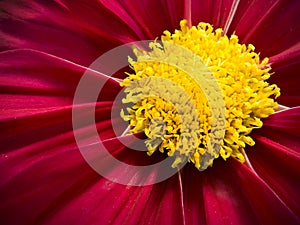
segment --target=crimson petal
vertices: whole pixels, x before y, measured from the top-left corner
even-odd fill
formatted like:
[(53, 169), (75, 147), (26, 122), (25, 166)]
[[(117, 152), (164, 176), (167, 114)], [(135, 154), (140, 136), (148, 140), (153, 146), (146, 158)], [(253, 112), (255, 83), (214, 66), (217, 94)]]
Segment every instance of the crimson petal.
[[(18, 224), (23, 223), (42, 224), (63, 224), (67, 223), (80, 224), (118, 223), (122, 222), (133, 223), (147, 221), (153, 223), (182, 224), (183, 218), (181, 212), (181, 206), (177, 204), (181, 198), (179, 181), (177, 176), (172, 177), (168, 181), (153, 185), (140, 187), (125, 186), (109, 181), (93, 172), (82, 159), (76, 147), (71, 132), (32, 145), (7, 154), (1, 158), (1, 177), (5, 176), (5, 182), (0, 184), (1, 208), (1, 219), (6, 224)], [(112, 155), (116, 156), (124, 152), (124, 146), (120, 145), (116, 138), (107, 139), (106, 144), (110, 147)], [(130, 158), (131, 162), (145, 161), (146, 153), (141, 157), (134, 157), (131, 153)], [(110, 168), (111, 172), (124, 174), (123, 168)], [(87, 135), (87, 145), (89, 142), (89, 136), (84, 128), (81, 132)], [(153, 204), (159, 202), (159, 207), (153, 208)], [(166, 213), (170, 213), (170, 217), (165, 217)], [(106, 127), (101, 123), (100, 128)], [(24, 162), (24, 155), (27, 156)]]
[(101, 0), (101, 3), (106, 6), (109, 10), (113, 11), (119, 18), (135, 30), (141, 40), (152, 40), (161, 35), (164, 30), (174, 30), (178, 25), (180, 20), (183, 19), (183, 3), (181, 0), (177, 0), (172, 2), (155, 0), (151, 1), (146, 0), (136, 1), (129, 0), (127, 1), (117, 1)]
[(238, 6), (238, 7), (232, 21), (229, 29), (229, 33), (233, 33), (235, 31), (243, 43), (251, 43), (256, 47), (256, 51), (261, 52), (261, 57), (269, 57), (275, 55), (296, 44), (299, 42), (300, 30), (300, 25), (298, 21), (300, 6), (300, 1), (283, 1), (285, 0), (274, 1), (264, 0), (254, 1), (240, 0)]
[[(77, 84), (85, 72), (100, 82), (107, 82), (107, 86), (102, 89), (101, 96), (106, 99), (106, 103), (98, 103), (98, 109), (102, 107), (107, 111), (109, 116), (112, 108), (112, 101), (120, 89), (118, 82), (98, 72), (90, 70), (84, 67), (63, 59), (41, 52), (30, 50), (12, 50), (0, 54), (1, 62), (1, 71), (2, 75), (0, 79), (1, 93), (1, 126), (2, 126), (0, 142), (4, 144), (6, 150), (17, 148), (33, 142), (65, 132), (72, 129), (72, 110), (73, 97)], [(83, 105), (77, 107), (88, 107)], [(104, 117), (109, 120), (111, 117)], [(103, 114), (99, 115), (103, 117)]]
[[(125, 163), (124, 165), (111, 163), (110, 157), (104, 157), (98, 154), (90, 158), (97, 161), (96, 166), (100, 163), (102, 168), (107, 167), (108, 175), (117, 183), (125, 178), (128, 179), (128, 184), (139, 184), (143, 186), (136, 188), (129, 186), (125, 190), (120, 190), (122, 186), (110, 189), (113, 193), (103, 190), (103, 183), (97, 191), (100, 196), (104, 199), (99, 201), (96, 212), (102, 211), (102, 218), (104, 223), (108, 221), (117, 224), (121, 223), (132, 224), (146, 223), (153, 224), (183, 224), (183, 216), (181, 204), (177, 204), (181, 201), (181, 186), (177, 176), (173, 176), (166, 181), (151, 185), (142, 185), (145, 183), (154, 182), (159, 175), (159, 168), (155, 168), (149, 173), (145, 173), (140, 167), (136, 170), (130, 170), (131, 165), (143, 165), (147, 163), (151, 165), (156, 162), (155, 155), (150, 158), (143, 152), (138, 152), (134, 153), (132, 149), (129, 149), (131, 145), (130, 142), (131, 137), (121, 137), (110, 139), (102, 142), (106, 147), (116, 158)], [(118, 141), (125, 138), (127, 139), (126, 147)], [(89, 152), (93, 151), (90, 145), (86, 147)], [(112, 207), (105, 207), (110, 204)], [(111, 183), (112, 187), (116, 184)]]
[[(9, 95), (30, 95), (34, 97), (41, 98), (33, 108), (37, 108), (57, 106), (68, 105), (72, 104), (74, 95), (77, 85), (84, 73), (88, 74), (101, 82), (107, 82), (110, 88), (104, 87), (101, 93), (102, 96), (109, 100), (113, 99), (121, 88), (119, 86), (117, 81), (97, 71), (92, 71), (85, 67), (64, 59), (43, 52), (26, 49), (24, 50), (13, 50), (0, 53), (1, 65), (1, 79), (0, 77), (1, 93)], [(57, 100), (57, 104), (52, 105), (41, 99), (45, 96), (50, 96)], [(24, 107), (24, 103), (23, 105), (18, 104), (20, 107)], [(17, 105), (11, 107), (18, 107)]]
[(193, 165), (187, 165), (183, 172), (183, 186), (184, 200), (186, 220), (186, 224), (258, 224), (259, 220), (255, 213), (255, 209), (252, 209), (247, 196), (241, 190), (241, 185), (237, 181), (235, 176), (233, 176), (234, 171), (229, 165), (229, 163), (217, 159), (213, 167), (202, 173), (195, 169)]
[(235, 10), (234, 9), (234, 5), (235, 7), (234, 1), (228, 0), (223, 1), (223, 0), (212, 1), (198, 0), (191, 0), (191, 9), (192, 25), (196, 25), (200, 22), (207, 22), (214, 25), (216, 27), (214, 28), (223, 27), (223, 29), (226, 23), (226, 22), (229, 18), (230, 12)]
[(273, 70), (276, 73), (270, 77), (270, 83), (277, 83), (281, 90), (281, 95), (278, 100), (281, 104), (292, 107), (298, 106), (300, 101), (300, 91), (299, 93), (300, 79), (299, 75), (300, 73), (300, 66), (299, 68), (300, 60), (300, 41), (299, 43), (284, 51), (270, 58), (270, 62)]
[[(296, 215), (287, 206), (270, 187), (266, 182), (244, 164), (242, 164), (236, 160), (231, 160), (232, 172), (232, 176), (236, 178), (236, 182), (240, 183), (240, 188), (247, 198), (256, 216), (261, 224), (299, 224), (299, 217)], [(256, 150), (259, 151), (259, 149)]]
[[(85, 185), (95, 178), (91, 170), (83, 162), (80, 154), (75, 145), (73, 135), (70, 131), (69, 133), (60, 134), (55, 137), (40, 141), (22, 148), (1, 155), (1, 184), (0, 188), (1, 204), (1, 219), (4, 224), (27, 224), (32, 223), (42, 214), (48, 212), (50, 206), (57, 204), (60, 205), (79, 191), (85, 190)], [(67, 193), (64, 198), (60, 198), (65, 192)]]
[(266, 120), (263, 128), (256, 132), (254, 136), (257, 143), (256, 144), (257, 149), (248, 153), (249, 159), (258, 175), (271, 187), (287, 206), (289, 208), (300, 218), (300, 196), (298, 190), (300, 186), (300, 172), (299, 168), (300, 158), (300, 107), (290, 109), (276, 114)]
[(114, 47), (127, 42), (138, 40), (135, 32), (122, 21), (112, 12), (97, 1), (93, 0), (87, 2), (77, 1), (58, 1), (44, 2), (21, 0), (23, 1), (2, 1), (0, 4), (2, 10), (1, 15), (1, 36), (5, 39), (1, 43), (0, 49), (29, 48), (49, 53), (72, 61), (87, 66), (103, 53)]

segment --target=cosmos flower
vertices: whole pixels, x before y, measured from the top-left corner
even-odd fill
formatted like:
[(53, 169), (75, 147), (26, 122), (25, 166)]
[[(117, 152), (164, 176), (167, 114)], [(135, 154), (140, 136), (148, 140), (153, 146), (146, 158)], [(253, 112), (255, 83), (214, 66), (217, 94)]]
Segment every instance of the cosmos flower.
[[(64, 0), (42, 1), (1, 1), (1, 79), (1, 106), (0, 207), (0, 217), (3, 224), (198, 224), (298, 224), (300, 216), (300, 166), (300, 95), (298, 90), (300, 67), (300, 26), (298, 19), (300, 5), (299, 1), (199, 1), (193, 0), (158, 1), (111, 1), (107, 0), (73, 1)], [(214, 28), (221, 27), (226, 35), (238, 35), (240, 43), (253, 44), (261, 59), (267, 57), (274, 73), (267, 82), (280, 86), (281, 96), (276, 100), (279, 104), (279, 110), (263, 121), (263, 127), (250, 133), (256, 144), (244, 149), (244, 164), (232, 157), (224, 160), (220, 157), (214, 161), (212, 167), (200, 172), (193, 163), (188, 163), (175, 175), (161, 182), (143, 186), (126, 185), (111, 181), (95, 172), (83, 158), (74, 137), (72, 109), (77, 108), (82, 112), (76, 120), (82, 121), (86, 116), (91, 103), (73, 105), (74, 95), (80, 79), (87, 72), (101, 81), (105, 75), (98, 71), (89, 69), (89, 65), (99, 56), (120, 45), (141, 40), (154, 40), (166, 30), (173, 32), (185, 18), (189, 27), (203, 21), (212, 24)], [(138, 152), (124, 146), (116, 136), (120, 136), (126, 128), (121, 117), (112, 118), (111, 111), (120, 109), (111, 103), (121, 90), (119, 82), (128, 76), (122, 71), (107, 81), (100, 93), (95, 109), (96, 126), (103, 143), (116, 158), (129, 164), (146, 165), (159, 161), (164, 155), (156, 151), (150, 158), (145, 152)], [(84, 126), (75, 131), (82, 135), (89, 144), (93, 139), (91, 126)], [(107, 168), (117, 177), (125, 172), (120, 168)], [(127, 135), (120, 139), (131, 144), (134, 135)], [(120, 124), (117, 131), (113, 131), (113, 124)]]

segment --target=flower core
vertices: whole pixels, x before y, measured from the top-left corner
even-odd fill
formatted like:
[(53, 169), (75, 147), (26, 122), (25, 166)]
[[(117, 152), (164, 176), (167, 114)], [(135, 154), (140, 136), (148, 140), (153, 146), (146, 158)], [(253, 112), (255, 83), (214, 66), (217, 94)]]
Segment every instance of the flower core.
[[(166, 30), (161, 37), (162, 45), (155, 41), (149, 45), (151, 51), (145, 51), (138, 48), (134, 49), (136, 59), (129, 58), (130, 64), (135, 73), (131, 74), (122, 82), (120, 86), (126, 86), (124, 103), (132, 103), (132, 106), (121, 112), (122, 119), (129, 121), (131, 133), (137, 133), (144, 132), (148, 138), (145, 142), (148, 149), (148, 156), (156, 151), (167, 152), (168, 156), (174, 157), (172, 168), (184, 162), (185, 157), (198, 168), (202, 170), (212, 165), (213, 159), (220, 156), (225, 160), (231, 156), (242, 162), (246, 161), (242, 151), (248, 143), (252, 147), (255, 143), (249, 135), (252, 130), (262, 126), (261, 119), (270, 116), (279, 105), (272, 99), (280, 96), (280, 89), (274, 84), (270, 85), (266, 80), (271, 76), (267, 58), (260, 60), (259, 54), (254, 52), (254, 45), (240, 44), (237, 35), (225, 36), (221, 27), (215, 30), (209, 23), (200, 23), (196, 26), (188, 27), (186, 20), (181, 20), (180, 25), (181, 29), (176, 31), (172, 34)], [(217, 111), (213, 109), (211, 102), (206, 93), (186, 71), (176, 67), (176, 61), (171, 65), (162, 60), (159, 62), (153, 59), (176, 58), (188, 65), (193, 65), (194, 59), (185, 55), (184, 51), (172, 50), (171, 44), (178, 45), (188, 49), (199, 57), (208, 70), (212, 73), (217, 84), (220, 89), (221, 97), (224, 104), (224, 121), (214, 125), (213, 116)], [(211, 139), (219, 139), (219, 145), (210, 145)], [(138, 98), (140, 94), (146, 91), (148, 96), (142, 99)], [(221, 139), (217, 133), (224, 128), (224, 134)], [(175, 86), (180, 87), (187, 95), (182, 94)], [(213, 157), (205, 159), (205, 153), (209, 153)], [(141, 81), (147, 78), (155, 78), (142, 83)], [(184, 130), (185, 123), (192, 129)], [(131, 84), (135, 82), (140, 82), (140, 86)], [(190, 98), (193, 107), (187, 104)], [(216, 94), (213, 101), (219, 101)], [(197, 114), (192, 114), (195, 108)], [(163, 82), (168, 79), (171, 83)], [(217, 92), (209, 89), (210, 93)], [(186, 117), (181, 118), (184, 113)]]

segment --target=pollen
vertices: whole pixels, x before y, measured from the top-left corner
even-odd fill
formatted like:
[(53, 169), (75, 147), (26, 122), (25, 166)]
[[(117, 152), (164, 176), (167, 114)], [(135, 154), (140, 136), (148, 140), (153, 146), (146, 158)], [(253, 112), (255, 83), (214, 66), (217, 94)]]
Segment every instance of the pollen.
[[(212, 165), (215, 158), (221, 157), (225, 160), (230, 157), (234, 157), (241, 162), (245, 162), (244, 151), (246, 145), (253, 146), (255, 142), (250, 135), (253, 129), (261, 128), (263, 124), (262, 120), (273, 113), (279, 105), (274, 101), (280, 94), (280, 89), (274, 84), (270, 84), (266, 81), (272, 74), (267, 57), (261, 60), (253, 45), (240, 44), (237, 35), (226, 36), (221, 28), (215, 29), (209, 23), (200, 23), (196, 26), (189, 27), (186, 20), (181, 20), (179, 29), (174, 32), (164, 31), (160, 41), (154, 41), (149, 44), (150, 52), (138, 47), (134, 48), (135, 59), (129, 58), (130, 65), (134, 72), (128, 75), (120, 84), (125, 87), (126, 96), (122, 101), (128, 107), (121, 111), (121, 117), (129, 123), (131, 133), (144, 133), (147, 138), (145, 142), (150, 157), (157, 150), (175, 159), (171, 167), (176, 167), (188, 161), (194, 164), (199, 170), (203, 170)], [(195, 63), (197, 57), (202, 63)]]

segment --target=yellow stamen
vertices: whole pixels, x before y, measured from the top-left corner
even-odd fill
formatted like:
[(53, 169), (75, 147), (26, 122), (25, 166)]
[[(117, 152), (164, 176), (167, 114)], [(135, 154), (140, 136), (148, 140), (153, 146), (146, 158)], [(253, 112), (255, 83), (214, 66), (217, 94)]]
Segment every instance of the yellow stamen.
[[(132, 68), (135, 72), (127, 77), (120, 85), (128, 87), (124, 90), (127, 94), (124, 103), (133, 103), (134, 105), (126, 110), (126, 116), (123, 110), (120, 115), (129, 122), (131, 133), (144, 132), (148, 138), (145, 142), (148, 149), (148, 156), (156, 151), (167, 152), (168, 156), (175, 157), (173, 167), (183, 162), (185, 155), (198, 169), (213, 165), (211, 160), (202, 160), (207, 152), (211, 154), (212, 158), (216, 158), (220, 155), (225, 160), (231, 156), (244, 163), (243, 148), (247, 145), (253, 146), (255, 143), (249, 135), (253, 129), (262, 127), (261, 118), (265, 118), (272, 114), (278, 106), (272, 97), (277, 98), (280, 94), (279, 88), (275, 84), (271, 85), (265, 81), (271, 76), (267, 58), (260, 60), (259, 54), (255, 53), (253, 45), (240, 44), (237, 35), (225, 36), (221, 28), (214, 30), (209, 23), (200, 23), (196, 26), (188, 27), (186, 20), (180, 22), (181, 29), (172, 34), (166, 30), (161, 38), (163, 45), (153, 42), (149, 46), (152, 51), (148, 52), (138, 49), (134, 49), (137, 60), (129, 59)], [(225, 121), (218, 123), (217, 128), (222, 122), (225, 130), (225, 135), (220, 141), (220, 145), (216, 151), (210, 143), (212, 138), (221, 137), (218, 133), (220, 129), (214, 128), (213, 117), (216, 111), (210, 101), (219, 101), (217, 95), (209, 100), (205, 92), (186, 71), (168, 63), (162, 59), (169, 58), (176, 62), (176, 57), (188, 66), (193, 64), (194, 59), (185, 55), (184, 51), (173, 52), (166, 47), (170, 44), (175, 44), (188, 49), (198, 56), (214, 76), (221, 91), (225, 109), (224, 114)], [(175, 85), (167, 84), (156, 79), (148, 80), (140, 86), (131, 85), (135, 81), (140, 82), (145, 78), (161, 78), (169, 80)], [(187, 102), (190, 97), (198, 114), (193, 114)], [(176, 85), (186, 91), (186, 96), (176, 90)], [(157, 60), (162, 58), (161, 62), (144, 60), (155, 56)], [(148, 97), (140, 99), (142, 93), (147, 92)], [(182, 113), (188, 114), (181, 122)], [(185, 124), (193, 129), (185, 130)], [(177, 103), (185, 106), (178, 109)], [(155, 97), (163, 94), (163, 98)], [(214, 93), (212, 89), (207, 92)]]

